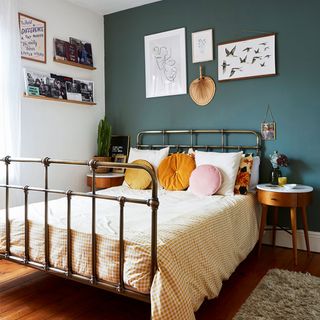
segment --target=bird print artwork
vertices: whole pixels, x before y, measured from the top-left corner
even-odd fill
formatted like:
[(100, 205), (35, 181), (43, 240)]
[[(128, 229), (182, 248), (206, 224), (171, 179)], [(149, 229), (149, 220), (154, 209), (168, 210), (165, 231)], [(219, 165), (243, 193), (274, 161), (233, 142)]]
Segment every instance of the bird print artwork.
[(230, 66), (230, 64), (227, 64), (225, 60), (224, 60), (222, 65), (221, 65), (223, 69), (223, 73), (227, 72), (226, 71), (227, 66)]
[(252, 62), (250, 63), (254, 64), (256, 60), (259, 60), (257, 59), (261, 60), (261, 56), (255, 56), (252, 58)]
[(241, 68), (240, 68), (234, 67), (236, 68), (232, 68), (230, 73), (229, 77), (232, 77), (235, 73), (237, 71), (241, 71)]
[(234, 57), (235, 57), (234, 52), (235, 54), (236, 47), (235, 45), (232, 49), (232, 50), (229, 51), (226, 47), (225, 49), (226, 55), (228, 58), (230, 55)]
[(218, 77), (219, 81), (235, 80), (237, 79), (252, 78), (264, 76), (276, 75), (275, 52), (275, 34), (267, 34), (261, 36), (241, 39), (237, 41), (229, 41), (218, 45)]
[(247, 58), (247, 54), (245, 57), (246, 58), (243, 58), (239, 57), (240, 61), (240, 63), (246, 63)]

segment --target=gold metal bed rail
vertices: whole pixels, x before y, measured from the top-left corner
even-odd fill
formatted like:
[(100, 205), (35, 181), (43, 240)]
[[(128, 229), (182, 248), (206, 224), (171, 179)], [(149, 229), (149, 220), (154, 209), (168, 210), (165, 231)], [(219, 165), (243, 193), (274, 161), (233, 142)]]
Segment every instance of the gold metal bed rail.
[[(0, 184), (0, 188), (5, 188), (5, 237), (6, 241), (5, 254), (0, 254), (0, 259), (4, 259), (29, 266), (47, 272), (116, 293), (150, 303), (150, 295), (131, 290), (124, 285), (124, 209), (125, 203), (133, 203), (150, 206), (151, 210), (151, 254), (150, 287), (157, 269), (157, 211), (159, 205), (157, 179), (155, 173), (147, 167), (141, 165), (106, 162), (98, 162), (94, 160), (86, 161), (77, 161), (55, 160), (47, 157), (43, 159), (27, 158), (12, 158), (8, 156), (0, 160), (6, 167), (6, 184)], [(119, 220), (119, 283), (116, 284), (101, 280), (97, 278), (96, 231), (96, 199), (101, 199), (113, 201), (118, 201), (120, 209)], [(96, 169), (100, 167), (117, 168), (130, 168), (148, 171), (152, 179), (152, 185), (151, 198), (147, 200), (96, 194), (95, 180), (96, 178)], [(71, 227), (71, 204), (72, 196), (86, 197), (92, 199), (91, 222), (92, 226), (91, 231), (91, 247), (92, 253), (91, 257), (92, 273), (91, 278), (72, 273), (72, 250)], [(49, 247), (48, 198), (49, 194), (65, 195), (67, 199), (67, 270), (63, 270), (51, 267), (49, 261), (50, 251)], [(48, 169), (50, 165), (65, 165), (88, 166), (92, 171), (93, 178), (92, 193), (75, 192), (71, 190), (64, 191), (60, 190), (49, 189)], [(44, 215), (45, 255), (45, 264), (41, 264), (30, 260), (29, 251), (29, 226), (28, 217), (29, 191), (44, 193), (45, 202)], [(24, 258), (12, 255), (10, 251), (10, 231), (9, 210), (10, 190), (12, 189), (24, 191), (24, 224), (25, 246)], [(11, 163), (38, 163), (44, 165), (44, 188), (12, 185), (9, 184), (9, 168)]]
[[(254, 150), (260, 157), (262, 148), (261, 143), (261, 135), (256, 131), (252, 130), (218, 129), (198, 129), (196, 130), (160, 130), (142, 131), (138, 133), (136, 141), (137, 148), (161, 148), (169, 146), (169, 147), (174, 148), (178, 151), (185, 150), (189, 148), (199, 149), (203, 149), (207, 151), (214, 150), (219, 150), (223, 152), (232, 150), (239, 151)], [(255, 143), (250, 145), (229, 145), (227, 138), (232, 135), (244, 135), (251, 136), (255, 139)], [(220, 144), (203, 144), (201, 145), (197, 143), (197, 139), (200, 134), (220, 135)], [(168, 144), (168, 137), (174, 135), (189, 135), (190, 142), (185, 144)], [(158, 144), (144, 144), (143, 139), (147, 136), (162, 136), (162, 143)]]

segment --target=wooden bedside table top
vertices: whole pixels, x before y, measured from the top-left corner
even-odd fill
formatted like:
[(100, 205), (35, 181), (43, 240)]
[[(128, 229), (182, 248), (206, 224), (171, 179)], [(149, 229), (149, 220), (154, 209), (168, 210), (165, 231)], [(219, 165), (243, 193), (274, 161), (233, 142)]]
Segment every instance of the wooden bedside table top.
[[(96, 173), (96, 178), (111, 178), (124, 177), (124, 173), (119, 173), (109, 172), (111, 173), (97, 174)], [(87, 176), (88, 177), (92, 178), (93, 177), (92, 173), (88, 173)]]
[(287, 193), (306, 193), (311, 192), (313, 191), (313, 187), (304, 185), (296, 184), (298, 185), (294, 188), (290, 188), (282, 187), (275, 185), (271, 185), (270, 183), (268, 184), (259, 184), (257, 185), (257, 189), (260, 190), (272, 192)]

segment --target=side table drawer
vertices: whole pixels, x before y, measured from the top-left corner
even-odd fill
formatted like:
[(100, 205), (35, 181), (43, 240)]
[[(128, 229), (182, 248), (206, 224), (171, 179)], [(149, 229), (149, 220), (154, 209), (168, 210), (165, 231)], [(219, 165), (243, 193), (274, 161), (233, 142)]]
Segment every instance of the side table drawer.
[(297, 207), (297, 194), (293, 193), (273, 192), (261, 190), (258, 190), (258, 201), (263, 204), (272, 206), (287, 207)]

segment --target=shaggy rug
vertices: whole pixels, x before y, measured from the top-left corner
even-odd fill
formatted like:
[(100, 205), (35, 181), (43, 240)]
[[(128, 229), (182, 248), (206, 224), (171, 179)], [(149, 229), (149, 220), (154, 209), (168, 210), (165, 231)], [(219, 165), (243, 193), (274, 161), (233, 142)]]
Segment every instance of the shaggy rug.
[(242, 306), (239, 311), (233, 319), (238, 320), (286, 319), (295, 320), (320, 320), (320, 278), (299, 272), (293, 272), (285, 270), (273, 269), (267, 273)]

